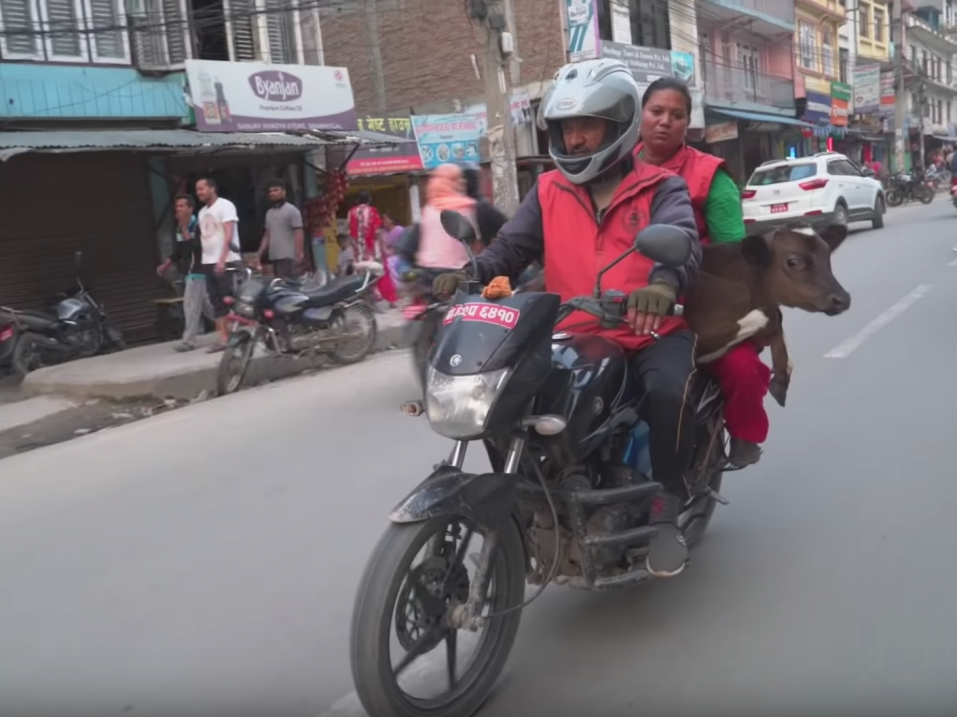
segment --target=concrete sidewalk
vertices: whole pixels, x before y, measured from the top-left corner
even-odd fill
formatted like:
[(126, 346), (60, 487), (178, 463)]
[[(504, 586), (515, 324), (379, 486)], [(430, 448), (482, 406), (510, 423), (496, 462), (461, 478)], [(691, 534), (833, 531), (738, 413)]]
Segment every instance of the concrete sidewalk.
[[(57, 395), (75, 398), (103, 398), (117, 400), (129, 400), (149, 397), (190, 400), (204, 393), (214, 395), (216, 374), (222, 354), (207, 354), (204, 349), (215, 339), (211, 334), (200, 338), (198, 350), (179, 354), (172, 349), (178, 342), (151, 345), (75, 361), (38, 370), (28, 375), (22, 383), (22, 391), (30, 396)], [(270, 357), (259, 353), (249, 366), (244, 385), (249, 386), (294, 375), (330, 363), (326, 357), (311, 360)], [(378, 333), (375, 351), (404, 346), (407, 321), (398, 309), (376, 314)]]

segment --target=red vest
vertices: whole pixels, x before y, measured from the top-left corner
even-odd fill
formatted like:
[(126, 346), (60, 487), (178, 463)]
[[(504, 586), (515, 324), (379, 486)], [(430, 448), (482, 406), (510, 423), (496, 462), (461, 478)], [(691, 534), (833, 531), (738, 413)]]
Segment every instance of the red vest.
[[(687, 146), (682, 146), (670, 160), (661, 165), (661, 167), (681, 176), (688, 185), (700, 240), (702, 244), (709, 244), (708, 228), (704, 213), (705, 204), (715, 175), (718, 170), (726, 167), (726, 162), (722, 159)], [(641, 152), (643, 144), (639, 143), (636, 149), (636, 154)]]
[[(592, 294), (598, 272), (632, 246), (637, 233), (649, 224), (652, 200), (658, 185), (672, 172), (638, 161), (621, 183), (599, 226), (587, 188), (572, 184), (557, 171), (546, 172), (538, 179), (538, 196), (541, 207), (544, 242), (544, 270), (549, 291), (559, 294), (564, 302), (575, 296), (588, 296)], [(602, 290), (618, 290), (626, 294), (646, 286), (655, 263), (635, 252), (604, 275), (602, 282)], [(630, 350), (637, 350), (653, 341), (651, 336), (638, 336), (624, 324), (615, 329), (603, 329), (596, 318), (576, 311), (555, 329), (600, 335)], [(663, 335), (688, 326), (681, 317), (667, 317), (657, 333)]]

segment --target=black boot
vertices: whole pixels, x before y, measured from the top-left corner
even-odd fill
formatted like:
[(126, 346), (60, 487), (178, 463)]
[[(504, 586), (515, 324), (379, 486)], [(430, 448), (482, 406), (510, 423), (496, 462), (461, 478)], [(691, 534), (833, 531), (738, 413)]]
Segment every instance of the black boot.
[(678, 519), (685, 502), (679, 495), (663, 492), (653, 498), (649, 521), (649, 524), (657, 528), (659, 533), (650, 541), (648, 555), (646, 561), (646, 569), (653, 575), (660, 578), (676, 576), (683, 570), (688, 559), (688, 549), (685, 540), (678, 527)]

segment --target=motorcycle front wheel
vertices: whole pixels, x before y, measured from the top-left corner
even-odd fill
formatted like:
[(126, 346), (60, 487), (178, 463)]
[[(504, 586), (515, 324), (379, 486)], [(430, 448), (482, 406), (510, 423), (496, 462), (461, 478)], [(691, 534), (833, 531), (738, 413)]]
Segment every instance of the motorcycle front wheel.
[(231, 394), (239, 390), (252, 357), (256, 343), (254, 337), (250, 337), (237, 345), (228, 345), (223, 353), (217, 373), (217, 394), (221, 396)]
[(413, 360), (417, 378), (424, 391), (426, 374), (428, 367), (428, 355), (442, 321), (443, 313), (434, 310), (429, 312), (419, 321), (418, 331), (412, 347)]
[(935, 193), (930, 187), (925, 186), (919, 191), (918, 198), (921, 203), (926, 205), (931, 203), (934, 199)]
[[(465, 562), (471, 537), (482, 531), (466, 520), (445, 517), (414, 524), (390, 525), (374, 550), (360, 582), (353, 613), (350, 638), (350, 661), (356, 692), (369, 717), (470, 717), (481, 708), (505, 665), (519, 628), (521, 613), (519, 609), (483, 623), (478, 632), (457, 631), (445, 622), (452, 606), (466, 602), (472, 584)], [(490, 569), (491, 575), (484, 614), (494, 614), (521, 604), (524, 596), (525, 576), (524, 545), (517, 525), (510, 519), (501, 531)], [(459, 667), (460, 635), (463, 642), (476, 642), (473, 654)], [(393, 639), (406, 654), (393, 660)], [(414, 696), (406, 690), (429, 693)], [(422, 552), (422, 562), (414, 564)]]
[(901, 194), (898, 190), (894, 189), (888, 189), (885, 195), (886, 204), (890, 207), (896, 207), (902, 204), (903, 198)]

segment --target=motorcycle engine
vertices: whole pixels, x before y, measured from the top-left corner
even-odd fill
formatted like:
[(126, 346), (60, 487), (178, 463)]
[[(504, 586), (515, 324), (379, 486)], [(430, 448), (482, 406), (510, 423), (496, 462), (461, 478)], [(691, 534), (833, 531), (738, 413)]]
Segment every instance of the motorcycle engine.
[(83, 315), (76, 317), (74, 324), (67, 329), (64, 336), (65, 341), (79, 354), (88, 354), (95, 353), (99, 347), (99, 329), (95, 320), (88, 316)]

